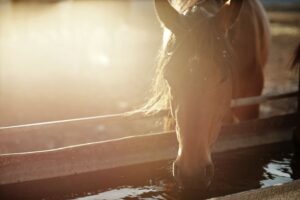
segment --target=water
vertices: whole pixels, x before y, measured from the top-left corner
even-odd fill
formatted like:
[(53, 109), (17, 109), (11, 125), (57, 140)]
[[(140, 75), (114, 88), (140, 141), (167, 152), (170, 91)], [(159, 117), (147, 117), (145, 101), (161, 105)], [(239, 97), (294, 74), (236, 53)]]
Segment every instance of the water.
[(158, 199), (162, 200), (177, 199), (204, 199), (259, 188), (286, 183), (291, 181), (300, 177), (300, 159), (296, 157), (291, 143), (276, 144), (238, 150), (225, 153), (214, 154), (213, 159), (216, 167), (215, 176), (212, 185), (206, 190), (181, 191), (177, 187), (171, 176), (171, 169), (172, 161), (165, 161), (152, 163), (117, 169), (95, 172), (79, 175), (25, 183), (15, 184), (8, 186), (0, 187), (0, 199), (70, 199), (87, 200), (102, 199), (109, 200), (122, 199), (126, 200), (143, 199)]

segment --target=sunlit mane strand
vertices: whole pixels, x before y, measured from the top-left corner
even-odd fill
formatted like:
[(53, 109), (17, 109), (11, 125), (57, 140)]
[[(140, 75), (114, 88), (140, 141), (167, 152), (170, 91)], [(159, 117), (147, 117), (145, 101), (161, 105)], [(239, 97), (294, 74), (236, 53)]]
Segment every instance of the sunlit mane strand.
[[(191, 49), (196, 49), (197, 54), (206, 58), (212, 60), (217, 63), (220, 68), (223, 75), (223, 80), (225, 80), (230, 72), (231, 64), (232, 53), (228, 47), (229, 45), (226, 41), (225, 36), (219, 34), (217, 29), (213, 23), (207, 21), (202, 25), (205, 27), (205, 31), (201, 31), (197, 26), (192, 32), (187, 32), (185, 36), (183, 36), (183, 41), (179, 42), (179, 47), (181, 42), (188, 42), (188, 40), (195, 40), (191, 43), (196, 46), (191, 46)], [(163, 109), (166, 109), (170, 107), (169, 103), (170, 103), (172, 97), (170, 91), (169, 86), (165, 78), (165, 73), (167, 65), (169, 61), (169, 52), (176, 54), (176, 47), (174, 51), (173, 45), (175, 38), (173, 34), (167, 31), (164, 36), (164, 41), (160, 51), (158, 60), (156, 74), (156, 78), (152, 90), (153, 96), (147, 103), (143, 109), (149, 114), (156, 113)], [(201, 47), (205, 47), (205, 52), (201, 51)], [(191, 33), (195, 37), (189, 37)]]

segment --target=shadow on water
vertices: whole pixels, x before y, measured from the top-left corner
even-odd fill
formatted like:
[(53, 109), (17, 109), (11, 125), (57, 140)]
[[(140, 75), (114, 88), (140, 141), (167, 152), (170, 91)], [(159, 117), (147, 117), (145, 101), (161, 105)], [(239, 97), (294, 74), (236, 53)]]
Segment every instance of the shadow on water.
[(51, 179), (43, 181), (35, 181), (31, 182), (14, 184), (0, 187), (0, 199), (80, 199), (84, 200), (99, 199), (123, 199), (127, 200), (140, 199), (205, 199), (262, 187), (285, 183), (299, 178), (299, 169), (300, 162), (299, 155), (294, 153), (293, 145), (290, 143), (281, 143), (244, 149), (223, 153), (214, 154), (213, 158), (215, 165), (215, 176), (212, 184), (207, 190), (179, 190), (172, 178), (171, 171), (172, 161), (164, 161), (109, 170)]

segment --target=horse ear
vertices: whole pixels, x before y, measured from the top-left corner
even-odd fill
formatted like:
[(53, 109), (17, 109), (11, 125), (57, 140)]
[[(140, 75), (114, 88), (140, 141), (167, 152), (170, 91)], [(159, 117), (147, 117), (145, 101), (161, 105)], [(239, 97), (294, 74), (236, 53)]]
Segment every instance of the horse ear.
[(178, 31), (180, 28), (181, 15), (174, 9), (168, 0), (155, 0), (155, 6), (156, 14), (160, 22), (164, 27), (169, 29), (173, 33)]
[(225, 0), (225, 2), (224, 4), (217, 15), (215, 17), (217, 25), (220, 29), (223, 32), (227, 32), (233, 25), (236, 21), (239, 15), (241, 8), (243, 4), (243, 0)]

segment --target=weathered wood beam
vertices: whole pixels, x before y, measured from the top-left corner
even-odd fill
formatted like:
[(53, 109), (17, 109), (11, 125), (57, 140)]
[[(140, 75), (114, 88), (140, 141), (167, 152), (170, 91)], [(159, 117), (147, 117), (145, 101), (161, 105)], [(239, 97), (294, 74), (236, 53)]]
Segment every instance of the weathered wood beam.
[[(35, 123), (19, 125), (4, 126), (0, 127), (0, 134), (2, 131), (2, 133), (8, 130), (20, 128), (26, 128), (42, 126), (48, 125), (52, 125), (70, 123), (74, 123), (82, 121), (88, 121), (97, 120), (97, 122), (105, 122), (115, 120), (121, 120), (125, 118), (129, 120), (139, 119), (147, 117), (154, 117), (165, 116), (168, 112), (168, 110), (163, 110), (154, 115), (147, 115), (143, 112), (127, 113), (114, 114), (106, 115), (95, 116), (79, 118), (52, 121)], [(258, 104), (266, 102), (266, 101), (275, 100), (294, 97), (299, 97), (299, 92), (289, 92), (287, 93), (271, 95), (266, 95), (251, 97), (236, 99), (232, 100), (231, 103), (231, 107), (238, 107)]]
[(300, 196), (300, 180), (296, 180), (289, 183), (286, 183), (282, 185), (277, 185), (265, 188), (256, 189), (229, 195), (226, 196), (209, 199), (210, 200), (237, 200), (246, 199), (248, 200), (253, 199), (259, 200), (257, 199), (270, 200), (288, 199), (291, 200), (298, 200)]
[[(177, 141), (174, 132), (167, 132), (157, 134), (129, 137), (113, 140), (79, 145), (51, 150), (22, 153), (4, 154), (0, 155), (0, 185), (51, 178), (113, 168), (156, 161), (175, 158), (177, 150)], [(279, 142), (287, 141), (291, 139), (292, 135), (291, 127), (296, 126), (296, 115), (294, 114), (244, 122), (233, 126), (224, 126), (221, 135), (213, 148), (213, 152), (221, 152), (235, 149)], [(263, 124), (268, 124), (273, 126), (268, 127)]]
[(251, 97), (236, 99), (231, 101), (231, 107), (238, 107), (245, 106), (254, 105), (266, 102), (272, 100), (277, 100), (286, 98), (297, 97), (299, 94), (299, 92), (290, 92), (288, 93), (279, 94), (273, 95), (263, 95), (259, 96)]

